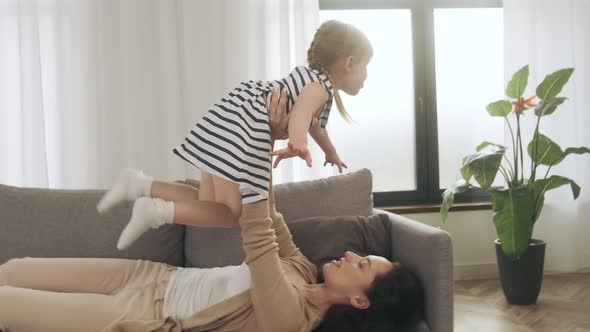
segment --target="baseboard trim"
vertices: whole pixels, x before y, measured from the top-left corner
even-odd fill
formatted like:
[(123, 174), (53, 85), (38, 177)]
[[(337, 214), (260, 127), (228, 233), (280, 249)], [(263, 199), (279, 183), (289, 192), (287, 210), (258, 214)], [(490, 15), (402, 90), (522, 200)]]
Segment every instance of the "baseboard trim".
[[(454, 266), (453, 276), (454, 280), (467, 280), (490, 279), (499, 279), (499, 275), (498, 268), (496, 263), (490, 263), (486, 264), (474, 264), (458, 265)], [(582, 268), (575, 271), (564, 271), (548, 269), (545, 269), (544, 274), (547, 275), (551, 275), (569, 273), (590, 273), (590, 267), (585, 267), (587, 268)]]

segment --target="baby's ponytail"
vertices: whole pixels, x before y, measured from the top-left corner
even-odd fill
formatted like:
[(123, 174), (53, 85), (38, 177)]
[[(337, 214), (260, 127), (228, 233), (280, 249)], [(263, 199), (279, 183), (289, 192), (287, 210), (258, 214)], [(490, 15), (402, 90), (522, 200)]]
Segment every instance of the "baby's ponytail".
[[(342, 102), (338, 89), (334, 89), (334, 98), (339, 112), (345, 121), (350, 122), (351, 122), (351, 118), (347, 111), (346, 110)], [(334, 82), (332, 77), (326, 69), (321, 65), (317, 63), (311, 62), (310, 61), (309, 68), (317, 70), (325, 74), (329, 79), (332, 86), (334, 86)]]

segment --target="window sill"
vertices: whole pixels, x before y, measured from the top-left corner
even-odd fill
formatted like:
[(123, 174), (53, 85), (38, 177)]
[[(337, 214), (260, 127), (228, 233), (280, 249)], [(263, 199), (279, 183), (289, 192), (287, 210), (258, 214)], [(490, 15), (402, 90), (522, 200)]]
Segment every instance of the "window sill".
[[(393, 206), (376, 207), (374, 208), (384, 210), (386, 211), (397, 214), (429, 213), (439, 213), (441, 208), (441, 204), (422, 204), (418, 205), (398, 206)], [(473, 203), (456, 203), (451, 207), (450, 212), (457, 211), (492, 210), (492, 202), (475, 202)]]

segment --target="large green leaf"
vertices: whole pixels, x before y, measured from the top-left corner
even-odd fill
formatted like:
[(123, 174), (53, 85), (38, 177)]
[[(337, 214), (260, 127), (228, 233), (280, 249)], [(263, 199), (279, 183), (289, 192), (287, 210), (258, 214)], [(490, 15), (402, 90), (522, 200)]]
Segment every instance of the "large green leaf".
[(493, 146), (506, 150), (507, 148), (507, 147), (502, 145), (487, 141), (485, 141), (476, 147), (476, 151), (479, 152), (481, 151), (485, 148), (489, 146)]
[(523, 94), (526, 87), (528, 83), (529, 69), (528, 65), (525, 66), (518, 70), (512, 77), (508, 84), (506, 91), (506, 95), (512, 98), (516, 99), (520, 98)]
[(574, 154), (583, 154), (590, 153), (590, 149), (586, 147), (579, 147), (567, 148), (564, 153), (558, 144), (550, 139), (546, 136), (539, 133), (537, 140), (537, 154), (535, 158), (533, 158), (533, 145), (534, 139), (529, 143), (527, 149), (529, 155), (536, 163), (550, 166), (559, 164), (567, 155)]
[(557, 107), (558, 106), (564, 102), (567, 98), (563, 97), (555, 97), (557, 98), (552, 98), (546, 101), (541, 101), (535, 109), (535, 114), (538, 116), (545, 116), (554, 113)]
[(491, 149), (473, 154), (464, 158), (463, 161), (463, 165), (461, 169), (461, 173), (465, 181), (469, 183), (472, 175), (481, 187), (485, 189), (489, 188), (493, 182), (497, 173), (506, 149), (502, 147), (494, 146)]
[(590, 153), (590, 149), (587, 147), (579, 147), (575, 148), (566, 148), (564, 156), (564, 159), (567, 155), (574, 154), (581, 154)]
[(534, 181), (533, 186), (534, 190), (537, 195), (544, 195), (544, 193), (550, 190), (569, 184), (571, 188), (574, 199), (577, 199), (580, 193), (581, 189), (576, 183), (576, 182), (568, 178), (557, 175), (553, 175), (548, 178)]
[[(467, 167), (461, 167), (460, 170), (460, 172), (464, 180), (468, 183), (469, 183), (473, 175), (471, 168)], [(462, 165), (465, 165), (468, 161), (471, 156), (465, 156), (462, 161)]]
[(523, 254), (527, 248), (532, 235), (535, 202), (534, 197), (534, 191), (528, 187), (520, 187), (492, 191), (492, 202), (494, 214), (493, 218), (497, 233), (503, 250), (506, 255), (516, 258)]
[(548, 178), (534, 181), (533, 186), (535, 194), (535, 200), (536, 202), (534, 222), (538, 219), (540, 215), (544, 205), (544, 196), (547, 191), (569, 184), (572, 190), (573, 195), (575, 200), (579, 196), (581, 189), (574, 181), (568, 178), (556, 175), (554, 175)]
[(452, 186), (446, 189), (443, 193), (443, 200), (440, 213), (445, 224), (448, 217), (448, 211), (454, 203), (454, 195), (465, 191), (471, 187), (468, 183), (463, 180), (460, 180)]
[(555, 71), (554, 73), (547, 75), (543, 81), (537, 86), (536, 93), (537, 97), (544, 101), (556, 97), (561, 91), (563, 87), (568, 81), (572, 74), (575, 68), (565, 68)]
[(539, 218), (541, 213), (544, 206), (544, 195), (540, 195), (542, 196), (536, 196), (535, 203), (536, 204), (535, 211), (535, 215), (533, 220), (533, 224), (535, 224), (538, 219)]
[(486, 108), (488, 112), (491, 116), (500, 117), (505, 117), (510, 114), (510, 113), (512, 109), (512, 104), (508, 101), (504, 100), (501, 100), (494, 102), (487, 105)]
[(527, 150), (529, 155), (537, 164), (542, 165), (540, 164), (549, 166), (559, 164), (564, 157), (564, 153), (560, 147), (554, 142), (546, 136), (539, 133), (537, 139), (536, 156), (533, 157), (534, 138), (528, 145)]

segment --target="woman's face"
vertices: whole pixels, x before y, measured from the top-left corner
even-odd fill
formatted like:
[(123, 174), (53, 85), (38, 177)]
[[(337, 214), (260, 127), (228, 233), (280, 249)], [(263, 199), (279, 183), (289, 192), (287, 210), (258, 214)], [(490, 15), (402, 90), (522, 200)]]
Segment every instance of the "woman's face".
[(325, 285), (333, 289), (346, 296), (353, 296), (356, 294), (363, 294), (365, 290), (369, 287), (376, 277), (389, 271), (394, 266), (391, 262), (384, 258), (379, 256), (360, 256), (352, 252), (347, 251), (342, 258), (326, 264), (322, 267), (323, 271)]

